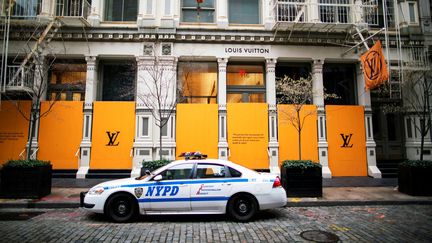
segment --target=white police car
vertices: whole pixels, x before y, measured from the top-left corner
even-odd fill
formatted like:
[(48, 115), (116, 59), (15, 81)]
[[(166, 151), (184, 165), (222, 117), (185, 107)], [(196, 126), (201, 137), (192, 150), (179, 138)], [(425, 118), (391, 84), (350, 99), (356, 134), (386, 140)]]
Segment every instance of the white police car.
[(282, 187), (278, 176), (267, 173), (259, 173), (228, 161), (211, 159), (205, 160), (200, 155), (198, 159), (175, 161), (150, 173), (146, 176), (108, 181), (95, 186), (86, 193), (82, 193), (81, 206), (92, 212), (105, 214), (115, 222), (125, 222), (130, 220), (139, 213), (144, 215), (151, 214), (227, 214), (240, 221), (246, 221), (252, 218), (258, 210), (270, 209), (286, 205), (287, 200), (285, 191)]

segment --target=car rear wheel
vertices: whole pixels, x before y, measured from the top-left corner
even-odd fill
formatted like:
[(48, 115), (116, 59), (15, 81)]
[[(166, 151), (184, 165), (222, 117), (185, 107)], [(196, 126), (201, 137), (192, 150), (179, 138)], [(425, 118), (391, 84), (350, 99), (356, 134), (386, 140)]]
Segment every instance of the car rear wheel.
[(120, 193), (122, 194), (116, 194), (109, 198), (108, 202), (107, 202), (105, 210), (105, 214), (112, 220), (120, 223), (127, 222), (133, 219), (137, 212), (137, 205), (135, 199), (130, 196), (126, 194)]
[(241, 221), (247, 221), (251, 219), (255, 215), (258, 210), (258, 206), (256, 201), (251, 195), (245, 194), (238, 194), (240, 195), (236, 195), (229, 200), (228, 205), (228, 212), (230, 216), (236, 220)]

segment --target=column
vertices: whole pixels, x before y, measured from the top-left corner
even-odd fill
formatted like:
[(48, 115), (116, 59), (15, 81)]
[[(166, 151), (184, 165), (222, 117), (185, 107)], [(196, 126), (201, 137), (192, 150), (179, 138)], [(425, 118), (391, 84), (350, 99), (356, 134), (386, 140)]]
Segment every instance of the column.
[(216, 2), (217, 6), (215, 6), (217, 11), (216, 10), (217, 16), (217, 24), (218, 28), (222, 28), (223, 29), (228, 28), (229, 23), (228, 22), (228, 0), (218, 0), (214, 2)]
[(279, 147), (277, 137), (277, 117), (276, 94), (276, 83), (275, 68), (277, 60), (273, 58), (268, 58), (270, 59), (266, 59), (266, 97), (268, 105), (269, 137), (269, 144), (268, 148), (269, 152), (269, 168), (271, 173), (280, 174), (280, 170), (278, 164), (278, 149)]
[(363, 15), (362, 3), (363, 5), (362, 0), (355, 0), (354, 3), (354, 10), (352, 14), (353, 21), (352, 22), (357, 24), (364, 23), (366, 22), (364, 18), (363, 17), (364, 13)]
[(218, 58), (218, 124), (219, 128), (218, 141), (218, 159), (228, 160), (229, 155), (227, 139), (227, 122), (226, 99), (226, 71), (228, 59), (226, 58)]
[(321, 22), (320, 19), (319, 15), (319, 11), (318, 0), (310, 0), (308, 5), (307, 18), (309, 21), (314, 23)]
[(273, 28), (275, 19), (274, 20), (275, 13), (277, 6), (277, 4), (272, 4), (273, 1), (271, 0), (263, 0), (262, 13), (263, 11), (263, 23), (265, 27), (266, 30), (270, 30)]
[(161, 28), (174, 28), (173, 8), (174, 2), (175, 0), (164, 0), (160, 2), (164, 3), (162, 4), (161, 25), (160, 23)]
[(359, 62), (356, 66), (357, 84), (357, 91), (358, 101), (359, 105), (364, 106), (365, 112), (365, 117), (366, 147), (368, 171), (368, 175), (374, 178), (381, 178), (382, 175), (376, 164), (376, 144), (373, 137), (372, 114), (370, 92), (365, 90), (365, 82), (362, 70), (361, 64)]
[(80, 146), (80, 154), (78, 162), (79, 166), (76, 178), (81, 179), (85, 179), (85, 177), (88, 172), (90, 165), (91, 143), (92, 126), (93, 108), (93, 103), (96, 99), (97, 83), (98, 83), (97, 76), (97, 56), (86, 56), (87, 67), (86, 78), (86, 87), (84, 107), (83, 111), (84, 115), (83, 124), (83, 131), (82, 140)]
[[(176, 146), (175, 135), (176, 133), (175, 128), (177, 96), (177, 58), (173, 56), (160, 56), (158, 66), (164, 70), (161, 78), (162, 84), (164, 84), (161, 90), (163, 94), (168, 94), (167, 98), (162, 102), (164, 103), (163, 108), (164, 112), (163, 116), (168, 119), (167, 125), (167, 136), (162, 137), (163, 150), (162, 150), (164, 157), (170, 160), (174, 160), (176, 156)], [(155, 141), (159, 144), (159, 132)], [(159, 153), (156, 154), (159, 156)]]
[(323, 60), (317, 59), (313, 61), (312, 68), (312, 75), (313, 81), (312, 85), (313, 91), (313, 104), (317, 106), (317, 113), (318, 147), (318, 155), (320, 163), (322, 166), (322, 174), (323, 178), (331, 178), (332, 176), (331, 171), (328, 164), (328, 145), (326, 135), (326, 118), (324, 102), (324, 96), (323, 73)]
[(153, 161), (155, 156), (153, 151), (154, 143), (153, 139), (155, 130), (154, 127), (155, 122), (150, 109), (144, 104), (144, 97), (149, 96), (150, 90), (150, 86), (148, 85), (152, 80), (151, 71), (155, 64), (155, 58), (153, 52), (154, 47), (152, 43), (145, 43), (145, 47), (148, 48), (148, 54), (144, 56), (140, 56), (136, 57), (137, 65), (137, 84), (136, 107), (135, 139), (133, 145), (133, 167), (131, 173), (131, 177), (139, 176), (143, 161)]
[(41, 7), (41, 11), (39, 15), (37, 16), (41, 19), (52, 19), (55, 7), (54, 5), (54, 1), (50, 0), (42, 0)]
[(91, 13), (88, 17), (88, 22), (92, 25), (90, 26), (96, 27), (100, 25), (101, 19), (102, 18), (101, 16), (103, 12), (102, 9), (102, 0), (92, 0), (91, 3)]
[(139, 6), (137, 20), (137, 26), (140, 27), (152, 27), (156, 26), (156, 20), (155, 13), (156, 5), (155, 0), (139, 0)]

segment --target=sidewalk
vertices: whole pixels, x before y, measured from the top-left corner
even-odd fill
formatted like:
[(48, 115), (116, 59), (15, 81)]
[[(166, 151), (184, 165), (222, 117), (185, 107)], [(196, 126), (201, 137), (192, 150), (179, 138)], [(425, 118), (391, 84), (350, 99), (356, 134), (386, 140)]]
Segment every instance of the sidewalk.
[[(287, 206), (326, 206), (371, 205), (394, 205), (409, 204), (425, 204), (432, 205), (432, 197), (415, 197), (404, 194), (397, 191), (397, 179), (376, 179), (365, 177), (347, 177), (343, 178), (323, 179), (323, 198), (288, 198), (288, 202)], [(52, 185), (52, 193), (44, 198), (38, 199), (0, 199), (0, 208), (75, 208), (79, 207), (79, 192), (86, 191), (91, 187), (99, 183), (110, 179), (65, 179), (53, 178)]]

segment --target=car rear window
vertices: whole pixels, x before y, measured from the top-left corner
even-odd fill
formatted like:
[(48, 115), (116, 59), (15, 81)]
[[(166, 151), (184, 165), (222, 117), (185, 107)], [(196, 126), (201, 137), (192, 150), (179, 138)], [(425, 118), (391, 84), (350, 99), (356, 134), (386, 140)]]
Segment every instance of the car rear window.
[(229, 168), (228, 166), (231, 177), (241, 177), (242, 175), (242, 173), (230, 167)]

